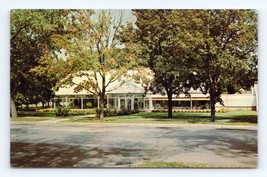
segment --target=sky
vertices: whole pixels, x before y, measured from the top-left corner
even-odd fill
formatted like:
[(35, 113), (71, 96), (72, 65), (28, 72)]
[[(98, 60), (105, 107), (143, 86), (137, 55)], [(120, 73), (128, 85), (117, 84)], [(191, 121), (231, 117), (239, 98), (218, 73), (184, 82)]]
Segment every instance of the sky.
[[(0, 38), (1, 62), (0, 67), (1, 75), (0, 79), (1, 83), (0, 92), (1, 96), (0, 107), (1, 112), (0, 135), (0, 174), (4, 177), (62, 177), (71, 177), (76, 176), (83, 177), (87, 176), (98, 177), (148, 177), (146, 176), (161, 177), (165, 176), (172, 177), (176, 176), (183, 177), (264, 177), (267, 173), (267, 111), (265, 107), (267, 103), (267, 78), (266, 80), (267, 72), (267, 52), (266, 48), (267, 40), (267, 0), (0, 0), (0, 19), (1, 23), (0, 34)], [(213, 8), (222, 9), (257, 9), (259, 16), (259, 92), (259, 136), (259, 165), (257, 169), (168, 169), (106, 169), (20, 169), (11, 169), (9, 165), (9, 80), (9, 29), (9, 13), (10, 9), (24, 9), (22, 8), (41, 9), (62, 9), (66, 8), (71, 9), (139, 9), (153, 9), (157, 8), (174, 9), (215, 9)]]

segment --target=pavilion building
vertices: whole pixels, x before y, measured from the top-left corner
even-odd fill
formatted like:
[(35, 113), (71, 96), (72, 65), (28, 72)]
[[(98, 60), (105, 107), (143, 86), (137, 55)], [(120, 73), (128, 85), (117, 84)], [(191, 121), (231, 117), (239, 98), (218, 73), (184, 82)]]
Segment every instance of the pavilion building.
[[(137, 83), (131, 79), (121, 79), (120, 81), (116, 81), (108, 86), (106, 90), (106, 102), (105, 107), (108, 108), (120, 109), (122, 108), (134, 110), (137, 109), (141, 111), (151, 111), (155, 109), (166, 109), (168, 100), (167, 95), (155, 94), (150, 93), (152, 92), (145, 92), (145, 91), (141, 84)], [(75, 109), (84, 109), (95, 108), (99, 107), (99, 98), (91, 94), (85, 90), (78, 92), (74, 91), (75, 86), (68, 86), (66, 87), (61, 87), (55, 94), (54, 103), (55, 107), (60, 104), (60, 105)], [(257, 84), (255, 84), (250, 91), (246, 91), (242, 90), (240, 93), (232, 94), (222, 94), (221, 96), (224, 103), (224, 107), (218, 103), (216, 105), (216, 109), (231, 109), (235, 110), (239, 109), (246, 110), (256, 110), (258, 101), (257, 100)], [(210, 107), (209, 94), (205, 95), (199, 90), (195, 90), (191, 89), (189, 92), (189, 96), (184, 94), (180, 94), (179, 96), (173, 95), (173, 109), (209, 109)], [(75, 77), (76, 83), (81, 81), (85, 78), (81, 78)]]

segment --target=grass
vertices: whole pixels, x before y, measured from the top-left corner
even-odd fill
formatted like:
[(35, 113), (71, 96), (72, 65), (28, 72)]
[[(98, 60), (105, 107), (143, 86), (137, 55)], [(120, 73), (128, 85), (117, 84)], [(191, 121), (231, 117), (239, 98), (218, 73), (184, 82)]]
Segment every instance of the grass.
[[(98, 120), (97, 118), (90, 116), (82, 118), (76, 118), (72, 116), (66, 117), (70, 119), (61, 122), (71, 122), (94, 123), (149, 123), (172, 124), (202, 124), (235, 125), (257, 125), (257, 112), (253, 111), (230, 111), (225, 113), (216, 113), (216, 122), (211, 123), (209, 119), (210, 113), (173, 113), (173, 118), (168, 118), (167, 113), (151, 112), (142, 112), (134, 114), (129, 115), (115, 116), (111, 117), (107, 117), (103, 120)], [(41, 121), (56, 117), (54, 112), (37, 112), (31, 111), (33, 112), (20, 111), (18, 114), (19, 118), (11, 119), (13, 121)]]
[(55, 113), (53, 112), (47, 112), (31, 111), (18, 111), (18, 117), (49, 117), (53, 118), (55, 117)]
[(146, 162), (148, 163), (144, 163), (136, 166), (138, 168), (214, 168), (214, 167), (216, 168), (217, 166), (212, 166), (207, 164), (203, 164), (187, 162)]
[(251, 111), (231, 111), (233, 112), (221, 113), (216, 113), (216, 122), (211, 123), (209, 119), (210, 113), (173, 113), (173, 118), (168, 118), (166, 113), (153, 113), (144, 112), (128, 115), (120, 116), (108, 117), (103, 120), (99, 120), (93, 117), (89, 117), (82, 119), (71, 119), (63, 122), (73, 122), (96, 123), (150, 123), (173, 124), (203, 124), (236, 125), (257, 125), (257, 112)]
[(42, 121), (49, 120), (49, 118), (35, 117), (22, 117), (20, 118), (11, 118), (11, 121), (21, 121), (26, 122), (24, 121), (29, 122)]
[(26, 122), (30, 122), (43, 121), (48, 120), (52, 118), (55, 118), (55, 113), (51, 112), (46, 112), (30, 111), (19, 111), (18, 113), (18, 117), (16, 118), (11, 118), (11, 121), (17, 121)]

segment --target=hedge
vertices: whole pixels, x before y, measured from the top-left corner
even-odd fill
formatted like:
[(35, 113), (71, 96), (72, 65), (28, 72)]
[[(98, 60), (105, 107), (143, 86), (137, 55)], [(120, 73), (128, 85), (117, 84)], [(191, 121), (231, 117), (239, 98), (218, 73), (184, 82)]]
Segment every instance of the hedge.
[[(185, 109), (173, 109), (173, 112), (176, 113), (210, 113), (210, 109), (191, 109), (193, 110), (187, 109), (189, 110)], [(151, 111), (153, 112), (168, 112), (168, 109), (155, 109), (153, 110)], [(229, 111), (225, 109), (219, 109), (221, 110), (216, 110), (216, 112), (220, 113), (224, 113)]]

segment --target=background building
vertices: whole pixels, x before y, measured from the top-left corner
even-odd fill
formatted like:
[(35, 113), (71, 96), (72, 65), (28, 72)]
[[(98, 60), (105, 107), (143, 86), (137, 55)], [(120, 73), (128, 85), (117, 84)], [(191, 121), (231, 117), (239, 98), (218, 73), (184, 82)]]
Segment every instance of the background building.
[[(133, 79), (129, 78), (124, 78), (119, 81), (116, 81), (107, 87), (106, 96), (106, 101), (105, 108), (111, 108), (120, 109), (122, 108), (134, 110), (137, 109), (141, 111), (151, 111), (155, 109), (167, 109), (167, 102), (168, 100), (167, 95), (156, 94), (152, 94), (150, 91), (146, 93), (144, 89), (141, 84), (136, 83)], [(65, 87), (61, 87), (55, 94), (54, 103), (54, 107), (59, 105), (68, 107), (76, 109), (84, 109), (95, 108), (99, 107), (99, 98), (90, 94), (85, 90), (78, 92), (74, 91), (75, 86), (67, 86)], [(223, 109), (236, 110), (240, 109), (245, 110), (257, 110), (257, 83), (248, 91), (244, 91), (244, 90), (239, 93), (233, 94), (223, 94), (221, 95), (224, 105), (222, 105), (219, 103), (216, 104), (216, 109)], [(189, 91), (190, 95), (180, 94), (178, 97), (174, 95), (173, 98), (173, 109), (209, 109), (210, 107), (209, 94), (205, 95), (199, 90), (194, 90), (192, 89)], [(82, 78), (75, 77), (75, 82), (79, 82), (82, 81)]]

